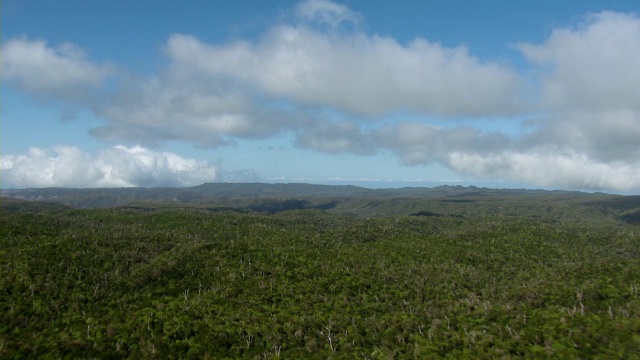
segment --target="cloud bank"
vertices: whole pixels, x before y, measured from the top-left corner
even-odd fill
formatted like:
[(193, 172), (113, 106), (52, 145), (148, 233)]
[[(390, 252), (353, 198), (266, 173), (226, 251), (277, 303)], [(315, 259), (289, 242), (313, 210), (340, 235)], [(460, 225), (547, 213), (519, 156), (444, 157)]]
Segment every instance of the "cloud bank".
[(178, 187), (193, 186), (216, 180), (219, 172), (218, 168), (203, 161), (185, 158), (169, 152), (157, 152), (141, 147), (116, 146), (92, 155), (70, 146), (57, 146), (50, 149), (31, 148), (27, 154), (0, 156), (0, 165), (4, 187), (74, 187), (78, 188), (97, 187)]
[(497, 177), (536, 184), (540, 186), (556, 188), (593, 190), (612, 189), (627, 191), (640, 189), (640, 180), (638, 176), (640, 169), (640, 161), (626, 162), (621, 161), (607, 162), (601, 162), (591, 159), (587, 155), (570, 151), (564, 152), (556, 150), (541, 149), (524, 152), (508, 152), (484, 154), (465, 152), (454, 152), (448, 154), (447, 164), (454, 170), (460, 173), (472, 175), (481, 178), (493, 178)]
[[(577, 26), (554, 29), (546, 40), (538, 44), (522, 42), (514, 46), (527, 61), (527, 67), (517, 70), (503, 63), (476, 57), (464, 46), (446, 47), (430, 39), (416, 38), (406, 43), (362, 30), (363, 16), (346, 6), (326, 0), (305, 0), (292, 9), (289, 18), (267, 29), (259, 38), (211, 44), (188, 34), (171, 34), (162, 48), (168, 66), (148, 77), (118, 76), (117, 86), (106, 91), (105, 80), (115, 76), (111, 65), (92, 62), (84, 52), (72, 43), (53, 47), (40, 40), (24, 38), (11, 39), (3, 45), (3, 75), (8, 83), (37, 98), (83, 105), (105, 123), (90, 131), (95, 137), (116, 143), (126, 141), (153, 147), (173, 139), (202, 147), (228, 146), (242, 139), (262, 139), (285, 133), (293, 134), (295, 146), (329, 154), (353, 153), (358, 155), (391, 154), (408, 166), (441, 163), (464, 177), (491, 180), (511, 180), (539, 186), (640, 191), (640, 154), (640, 68), (640, 19), (637, 15), (608, 12), (585, 15)], [(12, 164), (9, 172), (3, 170), (3, 177), (30, 184), (50, 184), (44, 177), (29, 171), (25, 164), (52, 157), (86, 163), (86, 155), (75, 149), (60, 148), (51, 150), (32, 150), (19, 164), (19, 156), (3, 157), (3, 164)], [(519, 134), (488, 131), (460, 119), (488, 121), (493, 117), (510, 118), (523, 126)], [(105, 166), (78, 175), (98, 179), (108, 185), (154, 183), (151, 177), (143, 181), (132, 175), (106, 175)], [(206, 165), (193, 165), (194, 172), (172, 183), (184, 184), (213, 169)], [(130, 148), (113, 148), (100, 155), (100, 159), (114, 152), (125, 158), (138, 158)], [(166, 165), (158, 174), (159, 183), (168, 183), (173, 167)], [(52, 166), (49, 178), (67, 179)], [(104, 93), (100, 101), (85, 95), (93, 92)], [(402, 114), (410, 114), (412, 121), (404, 121)], [(59, 183), (75, 184), (70, 178)]]

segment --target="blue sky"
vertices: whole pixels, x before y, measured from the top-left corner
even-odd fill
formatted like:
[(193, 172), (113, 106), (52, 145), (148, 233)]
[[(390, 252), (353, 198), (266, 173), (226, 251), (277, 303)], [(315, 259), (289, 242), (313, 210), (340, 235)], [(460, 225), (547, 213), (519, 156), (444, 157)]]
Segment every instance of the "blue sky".
[(431, 186), (444, 183), (496, 187), (523, 187), (640, 193), (640, 5), (635, 1), (400, 1), (271, 1), (195, 2), (159, 1), (114, 2), (5, 0), (2, 5), (2, 111), (0, 160), (2, 187), (190, 186), (213, 181), (348, 183), (372, 187)]

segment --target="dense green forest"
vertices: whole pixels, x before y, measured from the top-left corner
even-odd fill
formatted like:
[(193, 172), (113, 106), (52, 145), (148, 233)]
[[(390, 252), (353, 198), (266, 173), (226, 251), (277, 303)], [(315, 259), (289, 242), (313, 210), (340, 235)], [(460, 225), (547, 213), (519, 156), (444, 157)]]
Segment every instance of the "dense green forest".
[(360, 358), (367, 359), (441, 358), (462, 359), (559, 358), (640, 359), (640, 201), (639, 197), (547, 192), (486, 192), (467, 189), (444, 189), (432, 196), (404, 192), (350, 196), (330, 192), (317, 197), (285, 197), (266, 194), (243, 199), (228, 197), (206, 202), (139, 199), (116, 207), (81, 209), (60, 204), (2, 198), (0, 224), (0, 358), (254, 358)]

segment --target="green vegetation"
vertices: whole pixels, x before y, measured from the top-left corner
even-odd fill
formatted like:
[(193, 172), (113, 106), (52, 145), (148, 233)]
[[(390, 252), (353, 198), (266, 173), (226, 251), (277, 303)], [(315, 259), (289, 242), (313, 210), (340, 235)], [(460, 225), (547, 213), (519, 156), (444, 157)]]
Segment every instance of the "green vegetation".
[(568, 194), (468, 194), (464, 195), (363, 197), (348, 199), (332, 196), (310, 199), (259, 198), (230, 209), (231, 201), (190, 204), (140, 202), (123, 207), (96, 209), (76, 209), (54, 204), (3, 199), (0, 221), (0, 358), (276, 358), (471, 358), (475, 359), (518, 358), (640, 358), (640, 201), (634, 197)]

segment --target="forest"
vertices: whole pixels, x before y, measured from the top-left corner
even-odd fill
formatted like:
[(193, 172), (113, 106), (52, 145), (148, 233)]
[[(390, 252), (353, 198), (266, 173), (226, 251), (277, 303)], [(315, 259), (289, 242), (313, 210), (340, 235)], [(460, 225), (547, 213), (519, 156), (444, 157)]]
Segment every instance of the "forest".
[(351, 187), (227, 186), (216, 193), (211, 186), (198, 190), (116, 189), (3, 191), (0, 207), (0, 359), (46, 358), (315, 359), (539, 359), (640, 359), (640, 197), (569, 192), (496, 190), (459, 187), (378, 191)]

